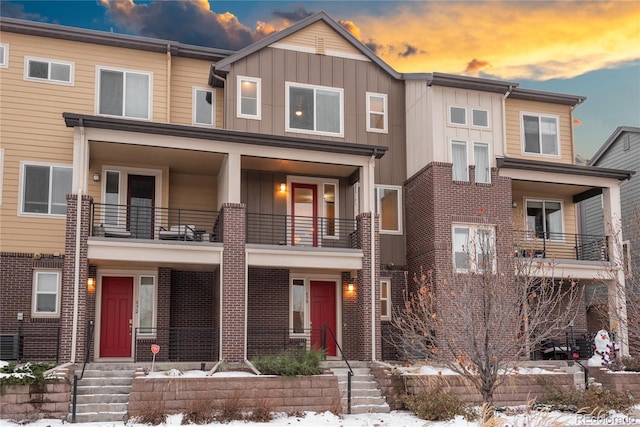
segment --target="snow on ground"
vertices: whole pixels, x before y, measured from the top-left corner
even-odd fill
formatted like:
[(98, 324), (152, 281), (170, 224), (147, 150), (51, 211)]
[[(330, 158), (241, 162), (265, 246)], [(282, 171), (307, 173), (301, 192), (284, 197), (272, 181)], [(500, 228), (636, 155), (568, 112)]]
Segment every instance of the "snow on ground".
[[(445, 427), (480, 427), (480, 423), (476, 421), (468, 422), (461, 417), (445, 422), (434, 422), (422, 420), (405, 411), (393, 411), (388, 414), (369, 414), (337, 416), (329, 412), (319, 413), (307, 412), (304, 417), (289, 417), (284, 414), (279, 414), (270, 423), (264, 423), (237, 421), (226, 424), (213, 423), (208, 426), (251, 427), (287, 427), (296, 426), (307, 427)], [(547, 427), (591, 425), (612, 426), (640, 425), (640, 417), (620, 414), (612, 414), (605, 418), (597, 419), (589, 416), (554, 412), (532, 412), (516, 415), (498, 415), (504, 423), (496, 424), (502, 427)], [(148, 427), (143, 424), (116, 422), (73, 423), (73, 427)], [(59, 420), (44, 419), (25, 425), (29, 427), (62, 427), (63, 422)], [(171, 427), (181, 426), (182, 414), (168, 416), (167, 422), (162, 426)], [(18, 427), (18, 424), (5, 420), (0, 420), (0, 427)], [(636, 410), (640, 413), (640, 404)], [(69, 427), (67, 422), (64, 427)]]

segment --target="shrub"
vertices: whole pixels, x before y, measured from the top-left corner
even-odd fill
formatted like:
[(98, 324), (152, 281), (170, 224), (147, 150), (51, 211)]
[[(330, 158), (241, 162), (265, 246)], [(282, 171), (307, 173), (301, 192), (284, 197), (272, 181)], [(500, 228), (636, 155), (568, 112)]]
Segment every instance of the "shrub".
[(634, 357), (624, 356), (626, 357), (617, 358), (612, 364), (607, 367), (614, 371), (623, 371), (640, 372), (640, 357)]
[(322, 358), (322, 353), (318, 351), (313, 350), (301, 352), (286, 351), (277, 355), (258, 357), (252, 360), (252, 364), (263, 374), (272, 375), (290, 376), (303, 375), (314, 375), (322, 373), (320, 366), (320, 362)]
[(203, 400), (196, 400), (198, 401), (193, 401), (185, 411), (183, 415), (182, 423), (183, 425), (190, 424), (208, 424), (214, 421), (214, 412), (211, 401)]
[(157, 425), (161, 424), (166, 423), (167, 418), (167, 414), (165, 410), (164, 405), (162, 401), (157, 401), (153, 402), (145, 402), (144, 406), (141, 409), (139, 415), (135, 419), (136, 423), (153, 425)]
[(223, 423), (228, 423), (235, 420), (243, 420), (243, 409), (241, 404), (242, 392), (241, 390), (232, 390), (226, 397), (215, 416), (215, 421)]
[(544, 381), (539, 381), (545, 391), (546, 396), (539, 400), (540, 404), (556, 410), (586, 413), (599, 413), (613, 410), (624, 413), (628, 413), (634, 405), (635, 401), (631, 395), (625, 393), (612, 390), (607, 390), (600, 387), (592, 387), (586, 390), (578, 389), (571, 387), (562, 387), (556, 386)]
[(18, 365), (14, 363), (10, 363), (0, 367), (0, 373), (9, 374), (5, 376), (0, 376), (0, 384), (3, 388), (8, 385), (33, 385), (40, 390), (44, 390), (44, 387), (47, 381), (55, 382), (59, 380), (55, 375), (51, 375), (45, 376), (45, 372), (55, 367), (56, 365), (52, 363), (37, 362), (37, 363), (28, 362), (22, 365)]
[(406, 408), (417, 416), (422, 419), (433, 421), (444, 421), (452, 419), (459, 414), (469, 421), (477, 418), (477, 413), (458, 397), (449, 391), (445, 391), (440, 387), (434, 387), (413, 395), (407, 395), (401, 396), (401, 401)]
[(256, 400), (254, 408), (251, 413), (246, 415), (245, 419), (246, 421), (259, 422), (265, 423), (270, 422), (273, 418), (273, 407), (271, 403), (267, 398), (261, 398)]

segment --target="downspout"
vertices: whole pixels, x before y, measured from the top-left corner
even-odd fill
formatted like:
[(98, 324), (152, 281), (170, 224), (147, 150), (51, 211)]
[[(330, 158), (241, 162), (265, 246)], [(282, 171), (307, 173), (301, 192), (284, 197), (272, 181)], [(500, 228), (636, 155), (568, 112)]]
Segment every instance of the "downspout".
[(503, 95), (502, 106), (503, 109), (502, 114), (502, 123), (503, 145), (503, 157), (507, 157), (507, 146), (506, 123), (506, 100), (511, 93), (514, 89), (515, 86), (509, 85), (507, 92)]
[(375, 316), (376, 310), (376, 305), (377, 301), (375, 297), (376, 296), (375, 257), (375, 192), (375, 151), (369, 161), (369, 172), (372, 188), (374, 191), (374, 196), (372, 199), (370, 190), (369, 193), (370, 201), (369, 205), (371, 213), (370, 218), (370, 252), (371, 260), (370, 264), (371, 274), (371, 345), (371, 360), (376, 362), (376, 320)]
[(172, 65), (171, 46), (169, 43), (167, 46), (167, 68), (166, 91), (166, 122), (169, 123), (171, 122), (171, 67)]
[(77, 337), (77, 333), (79, 313), (79, 284), (80, 266), (81, 226), (82, 204), (82, 186), (80, 183), (85, 181), (86, 152), (85, 143), (85, 134), (82, 117), (79, 122), (80, 138), (80, 164), (78, 168), (79, 182), (77, 194), (76, 217), (76, 231), (75, 254), (74, 283), (73, 315), (72, 326), (72, 336), (70, 362), (75, 364), (76, 355)]
[[(226, 79), (220, 76), (219, 76), (214, 72), (213, 74), (214, 78), (223, 82), (223, 98), (226, 102), (227, 98), (227, 84)], [(227, 102), (223, 103), (223, 128), (226, 129), (227, 127), (226, 103)], [(213, 107), (215, 111), (215, 104)], [(238, 102), (238, 100), (235, 101)]]

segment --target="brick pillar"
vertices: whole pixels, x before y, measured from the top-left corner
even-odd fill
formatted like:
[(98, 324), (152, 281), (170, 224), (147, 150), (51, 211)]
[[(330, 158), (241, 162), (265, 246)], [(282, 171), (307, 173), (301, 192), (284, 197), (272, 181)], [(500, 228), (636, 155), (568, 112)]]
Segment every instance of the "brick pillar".
[[(74, 299), (76, 250), (76, 243), (77, 195), (67, 195), (67, 204), (65, 250), (61, 298), (61, 331), (60, 362), (71, 361), (72, 346)], [(75, 361), (80, 362), (84, 360), (86, 344), (87, 314), (88, 299), (87, 290), (88, 265), (87, 254), (87, 241), (89, 233), (90, 207), (93, 200), (90, 196), (83, 196), (81, 204), (80, 254), (79, 261), (78, 311), (77, 335)]]
[(222, 206), (223, 224), (223, 250), (221, 288), (221, 323), (222, 345), (221, 358), (228, 362), (236, 362), (245, 360), (246, 324), (245, 326), (246, 295), (245, 272), (246, 268), (245, 245), (245, 204), (227, 203)]
[(160, 345), (161, 349), (156, 360), (161, 361), (168, 361), (170, 348), (169, 342), (170, 334), (169, 335), (171, 307), (170, 301), (171, 295), (171, 268), (160, 267), (158, 270), (158, 286), (157, 305), (158, 309), (157, 314), (157, 331), (156, 342)]
[[(374, 238), (372, 243), (371, 234), (371, 213), (363, 213), (358, 216), (357, 220), (359, 233), (359, 242), (363, 253), (362, 268), (358, 273), (357, 286), (357, 298), (361, 331), (362, 331), (359, 356), (359, 360), (371, 360), (372, 339), (371, 318), (371, 304), (375, 304), (375, 315), (376, 359), (381, 359), (381, 348), (380, 344), (381, 334), (380, 324), (379, 289), (380, 263), (379, 219), (377, 214), (374, 219)], [(372, 262), (374, 266), (375, 293), (372, 296), (371, 287), (372, 274), (371, 268)], [(371, 259), (371, 245), (373, 244), (375, 248), (375, 259)]]

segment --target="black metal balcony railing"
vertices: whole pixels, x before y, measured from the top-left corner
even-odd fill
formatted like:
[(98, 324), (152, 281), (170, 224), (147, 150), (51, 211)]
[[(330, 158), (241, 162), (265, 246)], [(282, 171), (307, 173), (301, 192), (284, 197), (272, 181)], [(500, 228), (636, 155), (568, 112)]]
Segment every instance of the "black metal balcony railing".
[(95, 237), (101, 237), (185, 241), (203, 241), (218, 242), (222, 241), (221, 215), (216, 211), (179, 209), (126, 205), (119, 205), (95, 203), (92, 205), (91, 220), (92, 227), (91, 235)]
[(355, 219), (344, 219), (320, 217), (311, 217), (246, 213), (246, 243), (291, 246), (303, 246), (327, 248), (335, 248), (358, 249), (357, 228)]
[(609, 236), (544, 232), (514, 230), (514, 254), (517, 256), (585, 261), (609, 261)]
[(218, 360), (219, 336), (218, 328), (212, 327), (170, 327), (168, 328), (135, 328), (135, 335), (134, 362), (151, 361), (153, 357), (151, 350), (151, 344), (160, 344), (160, 351), (157, 355), (156, 361), (182, 362), (214, 361)]

